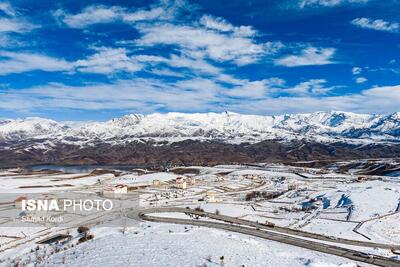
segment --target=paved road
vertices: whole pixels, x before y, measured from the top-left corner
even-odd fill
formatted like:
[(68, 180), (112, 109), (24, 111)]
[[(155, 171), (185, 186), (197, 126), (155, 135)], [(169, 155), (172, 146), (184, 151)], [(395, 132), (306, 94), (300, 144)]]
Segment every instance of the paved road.
[[(178, 208), (158, 208), (141, 211), (138, 215), (141, 219), (149, 221), (169, 223), (189, 225), (202, 226), (236, 232), (262, 238), (296, 246), (306, 248), (312, 250), (347, 258), (356, 261), (382, 266), (400, 267), (400, 261), (376, 255), (366, 254), (359, 251), (340, 247), (320, 242), (321, 238), (318, 238), (319, 242), (300, 238), (288, 235), (293, 233), (289, 231), (284, 233), (276, 231), (275, 227), (268, 227), (263, 225), (227, 216), (219, 215), (203, 212), (198, 212), (190, 209)], [(207, 215), (207, 217), (232, 223), (231, 224), (216, 222), (175, 218), (159, 217), (147, 215), (153, 213), (158, 213), (160, 212), (180, 212), (189, 213), (195, 215)], [(335, 241), (330, 239), (326, 241), (334, 242)], [(374, 244), (367, 242), (359, 242), (363, 243)], [(310, 236), (302, 236), (306, 238)], [(245, 224), (241, 223), (245, 221)]]
[(400, 250), (400, 245), (386, 244), (371, 242), (353, 240), (341, 238), (332, 237), (324, 235), (302, 231), (285, 227), (275, 226), (273, 227), (265, 225), (264, 224), (223, 215), (218, 215), (214, 213), (206, 212), (202, 212), (196, 211), (192, 209), (188, 209), (177, 207), (170, 207), (166, 208), (161, 208), (151, 209), (147, 210), (147, 213), (162, 212), (174, 212), (189, 213), (195, 215), (204, 216), (213, 219), (230, 223), (234, 223), (240, 225), (244, 225), (258, 228), (281, 233), (293, 235), (309, 238), (316, 239), (320, 241), (324, 241), (349, 245), (367, 247), (387, 249)]

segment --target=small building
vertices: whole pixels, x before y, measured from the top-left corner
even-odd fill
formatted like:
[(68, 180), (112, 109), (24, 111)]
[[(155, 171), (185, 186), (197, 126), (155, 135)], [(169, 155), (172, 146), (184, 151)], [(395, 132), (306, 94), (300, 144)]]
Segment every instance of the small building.
[(126, 185), (120, 184), (118, 184), (114, 186), (108, 186), (103, 189), (103, 196), (108, 197), (117, 197), (118, 195), (127, 194), (128, 188)]
[(175, 181), (175, 187), (181, 189), (185, 189), (187, 188), (187, 184), (186, 180), (182, 177), (177, 177)]
[(357, 182), (358, 180), (359, 182), (368, 180), (369, 179), (365, 176), (358, 176), (357, 178)]
[(153, 183), (153, 187), (160, 187), (164, 188), (168, 187), (168, 183), (164, 181), (158, 180), (160, 179), (155, 179), (154, 181), (153, 179), (152, 185)]
[(298, 189), (298, 185), (294, 183), (290, 184), (288, 184), (288, 190), (297, 190)]
[(206, 201), (209, 202), (216, 202), (215, 196), (215, 192), (211, 191), (207, 191), (206, 194)]
[(194, 177), (190, 177), (186, 179), (186, 180), (189, 185), (195, 185), (196, 183), (196, 178)]
[(23, 196), (21, 196), (19, 197), (14, 200), (14, 204), (16, 208), (21, 209), (22, 207), (22, 201), (26, 201), (27, 199), (27, 197)]

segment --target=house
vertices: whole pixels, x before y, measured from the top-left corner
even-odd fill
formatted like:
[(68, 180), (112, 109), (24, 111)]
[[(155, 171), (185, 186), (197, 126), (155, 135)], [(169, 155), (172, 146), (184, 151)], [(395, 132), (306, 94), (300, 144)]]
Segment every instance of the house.
[(195, 185), (196, 183), (196, 178), (194, 177), (190, 177), (186, 179), (186, 180), (189, 185)]
[(359, 181), (365, 181), (369, 179), (365, 176), (358, 176), (357, 179), (357, 181), (361, 182)]
[(21, 209), (22, 209), (22, 201), (26, 201), (28, 199), (24, 196), (21, 196), (19, 197), (14, 200), (14, 204), (16, 208)]
[(153, 187), (159, 187), (166, 188), (168, 185), (168, 183), (164, 181), (158, 180), (160, 179), (155, 179), (154, 181), (153, 179), (152, 185), (153, 183)]
[(288, 184), (288, 190), (297, 190), (298, 188), (298, 184), (292, 183), (290, 184)]
[(118, 184), (114, 186), (108, 186), (103, 189), (103, 196), (108, 197), (115, 197), (119, 195), (126, 194), (127, 194), (128, 188), (126, 185), (120, 184)]
[(175, 187), (181, 189), (185, 189), (187, 188), (187, 184), (186, 180), (182, 177), (177, 177), (175, 181)]
[(216, 202), (215, 196), (215, 192), (211, 191), (207, 191), (206, 194), (206, 201), (209, 202)]

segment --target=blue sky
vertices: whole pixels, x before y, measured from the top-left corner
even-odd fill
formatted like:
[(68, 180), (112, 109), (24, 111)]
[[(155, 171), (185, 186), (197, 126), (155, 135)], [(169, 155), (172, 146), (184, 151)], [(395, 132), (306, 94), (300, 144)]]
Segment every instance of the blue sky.
[(22, 1), (17, 1), (0, 2), (0, 117), (13, 118), (31, 116), (38, 116), (61, 120), (104, 120), (130, 113), (177, 112), (218, 112), (227, 111), (263, 115), (338, 110), (366, 113), (389, 113), (399, 111), (400, 95), (400, 0), (332, 0), (182, 1)]

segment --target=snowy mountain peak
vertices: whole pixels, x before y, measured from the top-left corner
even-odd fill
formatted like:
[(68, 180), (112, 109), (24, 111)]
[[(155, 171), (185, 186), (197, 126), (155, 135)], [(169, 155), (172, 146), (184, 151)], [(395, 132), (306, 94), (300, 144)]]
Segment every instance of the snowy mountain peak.
[(55, 121), (47, 119), (35, 117), (29, 117), (25, 119), (5, 120), (0, 123), (0, 140), (11, 140), (28, 138), (45, 136), (55, 134), (66, 128), (63, 125)]
[(137, 124), (143, 119), (144, 115), (140, 114), (128, 114), (130, 115), (126, 115), (120, 118), (118, 118), (111, 120), (111, 123), (117, 126), (124, 127), (132, 126)]
[(274, 139), (288, 141), (295, 139), (304, 139), (322, 142), (400, 142), (400, 112), (387, 115), (369, 115), (338, 111), (330, 112), (317, 112), (309, 114), (290, 114), (275, 116), (243, 115), (238, 113), (229, 112), (217, 113), (199, 113), (189, 114), (172, 112), (163, 114), (157, 113), (147, 115), (137, 114), (132, 114), (104, 122), (61, 123), (51, 120), (39, 118), (31, 118), (12, 120), (4, 120), (0, 122), (0, 140), (10, 141), (36, 139), (50, 139), (54, 141), (65, 142), (69, 140), (89, 142), (101, 140), (108, 142), (123, 142), (140, 139), (145, 140), (150, 139), (156, 142), (174, 142), (187, 139), (206, 140), (217, 140), (230, 143), (257, 142)]

